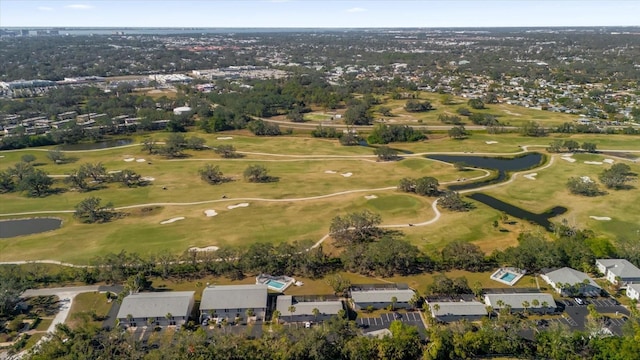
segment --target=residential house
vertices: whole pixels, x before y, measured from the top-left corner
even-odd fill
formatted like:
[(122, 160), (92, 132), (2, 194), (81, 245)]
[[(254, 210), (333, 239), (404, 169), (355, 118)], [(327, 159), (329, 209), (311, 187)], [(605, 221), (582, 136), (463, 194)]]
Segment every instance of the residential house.
[(568, 267), (559, 269), (540, 275), (542, 279), (543, 279), (559, 293), (564, 296), (596, 296), (600, 295), (602, 289), (587, 274)]
[(444, 322), (452, 322), (465, 319), (471, 321), (477, 321), (488, 314), (485, 304), (477, 301), (426, 301), (430, 308), (430, 312), (432, 317)]
[(640, 269), (625, 259), (596, 259), (596, 265), (598, 269), (606, 278), (611, 284), (617, 284), (620, 280), (622, 286), (631, 283), (640, 282)]
[(350, 290), (350, 294), (355, 310), (362, 310), (371, 306), (376, 309), (386, 308), (393, 305), (394, 308), (410, 308), (411, 306), (410, 302), (414, 298), (415, 294), (413, 290), (409, 289), (406, 285), (398, 285), (394, 287), (359, 286), (352, 286)]
[(230, 285), (208, 286), (203, 291), (200, 307), (200, 320), (207, 318), (224, 318), (230, 320), (240, 317), (241, 318), (248, 317), (250, 312), (257, 320), (264, 320), (266, 315), (268, 291), (266, 285), (262, 284), (253, 284), (251, 285)]
[(499, 310), (508, 307), (514, 311), (519, 312), (525, 310), (525, 304), (528, 311), (545, 313), (550, 312), (554, 312), (556, 309), (556, 304), (553, 298), (553, 296), (547, 293), (496, 293), (494, 294), (485, 294), (484, 299), (486, 305), (491, 307), (495, 310)]
[(626, 294), (629, 298), (634, 299), (638, 301), (640, 301), (640, 284), (631, 284), (627, 286)]
[[(280, 312), (281, 318), (291, 322), (322, 321), (327, 320), (332, 317), (337, 315), (343, 309), (343, 303), (337, 299), (325, 301), (320, 300), (308, 301), (303, 301), (304, 299), (294, 297), (290, 295), (281, 295), (277, 297), (276, 306), (276, 310)], [(313, 313), (317, 310), (317, 316)]]
[(182, 291), (180, 292), (167, 292), (137, 293), (126, 296), (121, 303), (117, 316), (119, 323), (128, 327), (149, 326), (180, 326), (186, 323), (189, 318), (194, 305), (194, 291)]

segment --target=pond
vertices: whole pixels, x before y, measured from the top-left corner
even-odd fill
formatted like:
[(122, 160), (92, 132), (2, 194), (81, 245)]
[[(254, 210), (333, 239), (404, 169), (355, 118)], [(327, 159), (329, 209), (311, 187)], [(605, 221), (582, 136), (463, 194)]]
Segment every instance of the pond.
[(103, 149), (128, 145), (133, 143), (133, 139), (114, 139), (112, 140), (107, 140), (89, 143), (65, 144), (60, 146), (60, 149), (66, 151), (77, 151), (90, 150)]
[(451, 185), (447, 187), (451, 190), (456, 191), (471, 189), (502, 182), (508, 179), (507, 172), (520, 171), (533, 168), (541, 164), (545, 157), (539, 153), (529, 153), (525, 155), (507, 158), (508, 157), (493, 157), (465, 155), (428, 155), (427, 158), (451, 163), (464, 163), (467, 167), (482, 168), (492, 170), (497, 170), (497, 174), (491, 177), (485, 178), (479, 181), (457, 185)]
[(563, 214), (568, 210), (565, 207), (557, 206), (543, 213), (539, 214), (533, 213), (510, 204), (506, 203), (491, 196), (481, 193), (475, 193), (467, 196), (470, 198), (509, 215), (523, 220), (535, 223), (550, 231), (552, 230), (552, 224), (549, 219), (559, 215)]
[(28, 219), (22, 219), (0, 220), (0, 238), (9, 238), (19, 236), (35, 234), (54, 230), (60, 228), (62, 224), (62, 220), (57, 218), (32, 218)]

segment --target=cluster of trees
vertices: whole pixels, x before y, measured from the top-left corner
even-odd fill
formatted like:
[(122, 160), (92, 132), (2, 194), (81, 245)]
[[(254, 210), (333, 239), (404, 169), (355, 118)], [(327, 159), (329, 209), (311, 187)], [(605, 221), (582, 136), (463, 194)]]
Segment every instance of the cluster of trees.
[(198, 172), (202, 180), (210, 184), (215, 185), (220, 184), (231, 181), (232, 179), (228, 177), (224, 176), (223, 172), (220, 169), (218, 165), (206, 164), (204, 167), (199, 169)]
[(53, 180), (45, 171), (36, 168), (29, 162), (21, 161), (3, 171), (0, 171), (0, 193), (4, 193), (16, 191), (24, 191), (28, 196), (35, 197), (40, 197), (48, 195), (50, 193)]
[(427, 176), (416, 179), (410, 178), (402, 178), (399, 183), (397, 187), (398, 190), (404, 192), (409, 192), (424, 196), (430, 196), (432, 197), (440, 195), (439, 184), (438, 180), (436, 178)]
[(555, 153), (568, 151), (569, 152), (574, 152), (580, 149), (586, 152), (593, 153), (597, 152), (597, 144), (590, 142), (584, 142), (581, 146), (577, 141), (573, 140), (556, 140), (551, 143), (547, 149), (550, 153), (551, 152)]
[(398, 155), (398, 151), (394, 149), (387, 146), (378, 146), (374, 151), (374, 155), (376, 155), (380, 161), (390, 161), (399, 160), (400, 158)]
[(184, 151), (187, 150), (203, 150), (208, 148), (204, 139), (196, 136), (187, 137), (183, 133), (173, 132), (168, 135), (164, 142), (164, 145), (159, 145), (154, 138), (144, 138), (142, 149), (150, 154), (159, 154), (169, 158), (177, 158), (185, 156)]
[(74, 217), (85, 223), (98, 223), (107, 222), (120, 215), (119, 213), (114, 210), (112, 203), (102, 204), (101, 199), (96, 197), (89, 197), (78, 203), (75, 207)]
[(462, 125), (463, 123), (462, 119), (459, 116), (455, 115), (441, 114), (438, 116), (438, 120), (445, 124)]
[(636, 174), (632, 173), (630, 168), (627, 164), (621, 163), (617, 163), (612, 165), (609, 169), (605, 169), (599, 176), (599, 180), (609, 189), (625, 189), (629, 188), (628, 182), (635, 178)]
[(367, 138), (367, 142), (370, 144), (387, 144), (393, 142), (413, 142), (426, 139), (426, 135), (424, 133), (406, 125), (395, 125), (377, 124)]
[(422, 101), (411, 99), (406, 102), (404, 109), (408, 112), (424, 112), (429, 111), (434, 109), (430, 101), (426, 100)]
[(247, 127), (254, 135), (261, 136), (277, 136), (283, 134), (279, 126), (279, 125), (261, 120), (254, 120), (249, 122)]

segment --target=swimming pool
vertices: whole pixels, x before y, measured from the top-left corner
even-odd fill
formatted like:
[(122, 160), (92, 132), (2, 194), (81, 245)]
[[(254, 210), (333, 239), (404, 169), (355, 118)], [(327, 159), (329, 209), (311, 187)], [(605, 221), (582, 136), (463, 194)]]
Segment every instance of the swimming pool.
[(515, 279), (517, 275), (513, 273), (508, 272), (506, 273), (500, 277), (500, 279), (510, 283), (511, 282)]
[(271, 279), (265, 282), (266, 285), (273, 288), (280, 290), (284, 288), (285, 286), (285, 284), (281, 282), (275, 280), (271, 280)]

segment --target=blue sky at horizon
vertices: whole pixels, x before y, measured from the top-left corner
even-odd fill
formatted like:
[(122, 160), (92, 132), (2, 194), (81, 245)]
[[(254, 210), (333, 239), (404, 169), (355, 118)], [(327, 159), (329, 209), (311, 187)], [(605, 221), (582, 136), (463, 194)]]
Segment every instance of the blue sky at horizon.
[(640, 26), (640, 0), (612, 0), (608, 1), (582, 0), (403, 0), (396, 1), (378, 0), (194, 0), (94, 0), (76, 1), (54, 0), (0, 0), (0, 27), (336, 27), (516, 27), (539, 26)]

